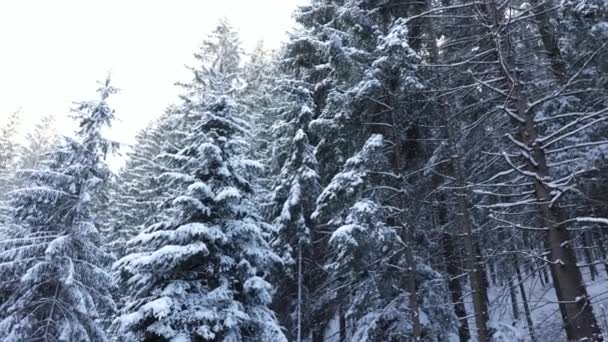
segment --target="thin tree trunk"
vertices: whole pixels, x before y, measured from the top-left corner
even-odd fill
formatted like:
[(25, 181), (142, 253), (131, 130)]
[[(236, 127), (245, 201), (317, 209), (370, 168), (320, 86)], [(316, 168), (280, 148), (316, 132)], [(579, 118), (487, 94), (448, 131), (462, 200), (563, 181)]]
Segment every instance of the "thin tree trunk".
[(595, 259), (593, 251), (591, 245), (592, 247), (591, 235), (590, 237), (591, 232), (588, 230), (583, 233), (583, 250), (585, 261), (588, 265), (590, 273), (591, 279), (593, 281), (595, 281), (598, 274), (597, 269), (595, 265)]
[[(458, 144), (453, 131), (453, 126), (445, 118), (450, 112), (449, 107), (443, 100), (440, 105), (443, 121), (442, 123), (447, 134), (448, 140), (448, 148), (450, 151), (452, 171), (456, 180), (456, 196), (457, 200), (460, 230), (463, 235), (463, 239), (465, 250), (465, 262), (469, 276), (471, 287), (478, 342), (490, 342), (490, 333), (487, 324), (489, 317), (487, 301), (487, 292), (483, 289), (485, 280), (482, 272), (485, 272), (485, 268), (478, 259), (475, 246), (473, 234), (473, 225), (469, 210), (469, 206), (468, 195), (465, 189), (464, 169), (461, 158), (462, 155), (460, 145)], [(431, 55), (431, 62), (435, 63), (439, 61), (439, 55), (437, 51), (436, 38), (433, 23), (431, 18), (427, 16), (426, 21), (429, 44)], [(432, 8), (431, 0), (426, 0), (424, 10), (427, 11)]]
[(547, 271), (547, 267), (548, 266), (544, 265), (542, 267), (542, 272), (545, 283), (545, 284), (550, 285), (549, 272)]
[(298, 280), (297, 301), (297, 323), (296, 342), (302, 342), (302, 291), (303, 282), (302, 259), (302, 245), (301, 241), (298, 241), (298, 264), (297, 269), (298, 275), (297, 282)]
[(346, 316), (344, 312), (344, 309), (342, 305), (340, 305), (338, 314), (339, 316), (339, 342), (346, 342), (347, 340), (347, 323)]
[(513, 317), (514, 321), (518, 321), (519, 319), (519, 311), (517, 299), (517, 291), (515, 288), (515, 284), (514, 286), (513, 281), (510, 276), (508, 280), (509, 291), (511, 302)]
[(530, 336), (532, 342), (536, 342), (536, 339), (534, 331), (534, 327), (532, 319), (531, 311), (529, 305), (521, 272), (519, 266), (517, 255), (515, 255), (514, 260), (514, 266), (517, 274), (517, 278), (518, 282), (526, 319)]
[[(448, 154), (451, 158), (451, 165), (455, 182), (459, 221), (458, 219), (460, 233), (462, 233), (465, 251), (465, 263), (469, 276), (477, 334), (477, 338), (479, 342), (490, 342), (490, 332), (487, 325), (489, 318), (487, 298), (487, 293), (484, 288), (484, 278), (485, 268), (477, 256), (473, 234), (473, 222), (470, 216), (468, 194), (465, 185), (464, 167), (461, 159), (462, 153), (460, 145), (455, 137), (453, 125), (446, 118), (451, 111), (444, 98), (440, 103), (440, 110), (443, 126), (448, 139), (447, 147), (449, 151)], [(436, 35), (431, 17), (427, 17), (426, 20), (428, 40), (431, 54), (430, 58), (432, 63), (440, 62), (436, 44)], [(432, 8), (432, 4), (431, 0), (426, 0), (424, 10), (427, 11)]]
[(547, 265), (536, 263), (537, 268), (535, 272), (539, 278), (542, 287), (544, 287), (546, 285), (545, 278), (546, 280), (544, 272), (545, 273), (546, 273), (545, 266)]
[(466, 308), (464, 304), (464, 298), (462, 286), (459, 278), (460, 274), (458, 257), (454, 249), (454, 241), (452, 236), (448, 233), (443, 233), (442, 238), (443, 252), (447, 265), (446, 270), (449, 278), (448, 281), (448, 287), (450, 291), (452, 301), (454, 308), (454, 312), (459, 322), (458, 332), (460, 342), (467, 342), (470, 338), (470, 332), (467, 317)]
[[(410, 319), (412, 326), (412, 341), (417, 341), (421, 338), (422, 330), (419, 315), (419, 310), (417, 294), (416, 273), (416, 268), (414, 256), (411, 244), (413, 240), (412, 235), (411, 228), (400, 219), (398, 223), (401, 227), (401, 239), (406, 244), (404, 250), (404, 255), (407, 266), (407, 270), (401, 275), (401, 285), (409, 293), (409, 301)], [(398, 123), (394, 112), (391, 112), (392, 134), (392, 140), (394, 145), (391, 157), (391, 161), (394, 174), (402, 174), (402, 162), (404, 146), (399, 142), (401, 132), (397, 132)], [(407, 211), (408, 206), (403, 197), (402, 197), (399, 202), (403, 212)]]
[(410, 317), (412, 324), (412, 341), (418, 341), (421, 339), (422, 331), (419, 314), (419, 309), (416, 286), (416, 267), (414, 258), (410, 244), (413, 239), (411, 237), (412, 235), (408, 226), (402, 225), (404, 242), (408, 245), (405, 248), (405, 256), (408, 270), (404, 280), (405, 280), (405, 287), (407, 288), (409, 295), (409, 301)]
[(316, 327), (313, 329), (312, 336), (312, 342), (324, 342), (324, 334), (323, 329), (320, 328), (320, 327)]
[[(478, 341), (482, 342), (486, 342), (490, 341), (490, 333), (487, 324), (489, 317), (487, 299), (487, 294), (485, 290), (484, 268), (477, 255), (475, 245), (473, 233), (473, 224), (469, 210), (468, 196), (464, 190), (460, 190), (456, 193), (460, 219), (459, 221), (465, 249), (465, 260), (470, 282), (474, 310)], [(460, 151), (452, 154), (452, 165), (455, 171), (456, 185), (456, 189), (465, 189), (464, 173), (460, 158), (461, 155)], [(458, 150), (458, 146), (454, 139), (451, 125), (446, 122), (445, 125), (448, 130), (450, 145), (454, 144)]]
[(513, 278), (512, 280), (510, 276), (509, 279), (509, 295), (511, 298), (511, 311), (513, 311), (513, 320), (518, 322), (519, 318), (519, 307), (517, 303), (517, 290), (515, 289), (515, 285), (513, 285)]
[(489, 267), (490, 278), (493, 286), (497, 286), (497, 281), (496, 266), (494, 262), (490, 262), (488, 267)]
[(603, 236), (596, 230), (593, 231), (594, 238), (597, 242), (598, 248), (601, 254), (601, 256), (603, 261), (604, 269), (608, 277), (608, 264), (606, 248), (605, 248)]
[(460, 228), (465, 249), (465, 263), (469, 275), (478, 341), (483, 342), (489, 342), (491, 337), (487, 324), (489, 320), (487, 293), (485, 287), (487, 280), (485, 279), (483, 261), (479, 258), (473, 234), (473, 222), (470, 216), (470, 210), (464, 174), (464, 168), (461, 160), (462, 152), (460, 146), (455, 139), (452, 125), (446, 121), (444, 126), (448, 136), (448, 147), (451, 158), (451, 164), (453, 169), (456, 182), (455, 186), (456, 192)]

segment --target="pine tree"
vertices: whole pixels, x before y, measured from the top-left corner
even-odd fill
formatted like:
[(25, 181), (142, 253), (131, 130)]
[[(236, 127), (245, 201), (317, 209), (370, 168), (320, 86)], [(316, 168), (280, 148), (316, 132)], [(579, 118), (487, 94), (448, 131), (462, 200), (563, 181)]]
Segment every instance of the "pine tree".
[(249, 54), (249, 59), (245, 64), (242, 71), (242, 78), (245, 85), (239, 92), (240, 101), (246, 107), (247, 115), (247, 120), (252, 123), (252, 141), (249, 154), (262, 162), (267, 163), (270, 158), (272, 141), (271, 128), (277, 118), (277, 114), (273, 111), (272, 104), (276, 99), (272, 98), (277, 95), (276, 91), (276, 80), (280, 77), (277, 74), (278, 67), (273, 67), (273, 62), (277, 62), (269, 50), (264, 47), (263, 42), (259, 42), (254, 51)]
[(192, 81), (185, 83), (177, 83), (185, 90), (181, 97), (187, 110), (194, 106), (204, 103), (207, 98), (213, 99), (225, 95), (233, 95), (243, 87), (241, 58), (242, 56), (242, 50), (239, 38), (237, 33), (226, 19), (221, 19), (216, 27), (203, 42), (199, 50), (194, 56), (198, 64), (197, 66), (189, 68), (193, 75)]
[(191, 128), (200, 119), (200, 115), (192, 114), (191, 110), (202, 104), (209, 98), (240, 91), (241, 79), (241, 50), (238, 36), (227, 20), (222, 19), (214, 30), (201, 45), (200, 51), (194, 55), (198, 65), (194, 67), (189, 67), (193, 75), (192, 81), (177, 84), (185, 90), (181, 96), (182, 104), (170, 106), (160, 118), (138, 134), (135, 144), (127, 156), (127, 162), (120, 171), (113, 187), (111, 198), (112, 223), (107, 238), (113, 251), (120, 257), (124, 256), (126, 242), (137, 234), (143, 227), (164, 220), (161, 207), (171, 200), (173, 189), (161, 178), (164, 173), (171, 171), (173, 166), (166, 164), (166, 158), (184, 148), (183, 141)]
[[(478, 7), (469, 7), (467, 2), (452, 1), (441, 16), (431, 16), (430, 20), (437, 21), (442, 42), (438, 48), (440, 60), (432, 67), (441, 69), (437, 84), (440, 112), (452, 112), (451, 119), (458, 115), (464, 119), (460, 125), (444, 121), (452, 150), (452, 169), (458, 180), (454, 187), (465, 195), (460, 213), (471, 211), (468, 227), (497, 226), (492, 232), (509, 228), (508, 236), (513, 236), (512, 253), (519, 253), (523, 244), (526, 252), (539, 257), (535, 261), (525, 261), (529, 267), (543, 260), (540, 270), (549, 266), (568, 339), (597, 339), (598, 331), (576, 258), (577, 240), (568, 231), (575, 222), (602, 221), (580, 215), (571, 209), (578, 201), (572, 180), (587, 172), (589, 166), (581, 160), (597, 162), (597, 155), (588, 152), (602, 143), (592, 138), (601, 131), (605, 117), (599, 87), (602, 81), (598, 70), (602, 63), (591, 62), (603, 49), (584, 49), (581, 44), (575, 54), (570, 48), (580, 42), (573, 33), (560, 32), (559, 24), (567, 26), (570, 19), (559, 21), (555, 14), (563, 10), (584, 8), (592, 2), (576, 1), (549, 2), (545, 1), (495, 1), (487, 0)], [(500, 239), (485, 240), (488, 250), (496, 254)], [(475, 213), (489, 213), (490, 221), (479, 222)], [(469, 264), (472, 269), (480, 271), (483, 259)], [(471, 245), (465, 239), (467, 250), (478, 250), (480, 246)], [(492, 331), (487, 331), (480, 339), (489, 340)], [(475, 197), (468, 194), (466, 188), (475, 188)], [(586, 44), (596, 40), (586, 34)], [(473, 164), (474, 159), (484, 160), (485, 163)], [(489, 266), (502, 257), (498, 256), (489, 262)], [(476, 146), (469, 145), (476, 135)], [(477, 317), (486, 310), (476, 310)], [(485, 283), (482, 276), (476, 283)], [(465, 113), (474, 114), (467, 119)], [(510, 12), (513, 7), (521, 10)], [(472, 93), (472, 87), (480, 90)]]
[(20, 113), (16, 111), (9, 116), (8, 119), (0, 129), (0, 199), (3, 199), (9, 191), (13, 189), (14, 183), (14, 170), (18, 155), (18, 144), (16, 140), (18, 131)]
[(55, 124), (55, 117), (52, 115), (44, 115), (37, 124), (36, 123), (31, 131), (27, 133), (25, 139), (27, 143), (22, 147), (18, 164), (19, 169), (24, 170), (29, 170), (34, 169), (44, 160), (48, 159), (48, 155), (59, 141), (59, 137), (56, 131)]
[(41, 163), (49, 158), (49, 154), (55, 149), (60, 140), (55, 128), (55, 117), (51, 115), (45, 115), (34, 126), (32, 130), (26, 134), (25, 139), (26, 143), (20, 147), (18, 157), (15, 163), (14, 188), (22, 187), (28, 176), (30, 170), (36, 170)]
[(100, 196), (99, 189), (108, 179), (110, 172), (102, 160), (116, 145), (102, 137), (101, 129), (110, 126), (114, 113), (107, 103), (107, 98), (116, 91), (107, 80), (98, 89), (99, 99), (77, 103), (73, 115), (80, 125), (75, 139), (67, 138), (36, 171), (32, 171), (27, 186), (12, 193), (10, 200), (12, 215), (17, 228), (10, 239), (2, 241), (3, 250), (0, 254), (0, 282), (4, 291), (11, 293), (1, 306), (0, 336), (6, 341), (104, 341), (108, 338), (97, 320), (104, 311), (115, 309), (111, 294), (112, 286), (112, 277), (104, 268), (111, 260), (100, 246), (99, 225), (96, 214), (92, 209), (96, 200)]
[[(443, 303), (448, 293), (440, 274), (432, 269), (427, 260), (413, 253), (421, 247), (416, 245), (421, 238), (412, 234), (404, 235), (403, 223), (395, 219), (403, 210), (394, 206), (394, 178), (386, 171), (391, 168), (386, 152), (386, 143), (380, 133), (371, 136), (359, 152), (347, 160), (342, 171), (338, 173), (318, 198), (317, 207), (313, 217), (334, 227), (329, 243), (334, 251), (328, 268), (331, 272), (338, 297), (343, 298), (346, 318), (352, 325), (352, 339), (359, 341), (392, 341), (423, 338), (434, 341), (440, 341), (446, 338), (452, 330), (452, 317), (450, 308)], [(410, 270), (405, 277), (395, 277), (395, 273)], [(403, 283), (408, 281), (414, 276), (415, 288)], [(418, 322), (413, 316), (419, 316)], [(416, 313), (411, 313), (415, 307)]]
[(128, 243), (142, 250), (128, 255), (116, 264), (117, 271), (121, 274), (132, 295), (117, 323), (135, 339), (152, 339), (171, 340), (179, 337), (189, 339), (239, 341), (249, 338), (272, 341), (282, 341), (282, 333), (274, 323), (274, 316), (267, 307), (271, 302), (272, 287), (263, 278), (265, 270), (277, 261), (264, 238), (264, 228), (250, 201), (251, 186), (245, 173), (247, 165), (238, 153), (242, 143), (239, 136), (244, 130), (243, 123), (236, 118), (235, 105), (223, 97), (210, 104), (200, 123), (194, 127), (187, 139), (188, 146), (173, 156), (174, 171), (165, 175), (167, 181), (179, 191), (167, 213), (169, 220), (150, 226)]
[(167, 169), (162, 160), (162, 155), (165, 151), (174, 153), (185, 135), (178, 128), (181, 124), (183, 115), (178, 112), (175, 107), (170, 107), (160, 118), (138, 133), (134, 144), (127, 155), (127, 160), (124, 166), (118, 173), (111, 186), (110, 191), (107, 234), (106, 240), (110, 245), (111, 250), (120, 258), (124, 256), (126, 242), (135, 236), (143, 227), (158, 222), (158, 214), (163, 204), (170, 197), (171, 189), (160, 177)]
[[(318, 0), (301, 7), (295, 16), (305, 29), (295, 33), (286, 48), (285, 61), (298, 71), (301, 78), (312, 85), (313, 118), (309, 126), (319, 165), (321, 183), (329, 187), (335, 178), (347, 171), (348, 160), (358, 154), (373, 134), (381, 134), (387, 143), (386, 149), (382, 151), (388, 161), (383, 170), (375, 170), (392, 178), (380, 202), (398, 209), (396, 213), (380, 216), (386, 226), (397, 228), (400, 240), (407, 244), (395, 258), (398, 265), (410, 265), (401, 269), (397, 286), (408, 295), (406, 299), (409, 312), (418, 312), (420, 307), (427, 304), (418, 293), (425, 283), (417, 283), (419, 274), (410, 266), (416, 263), (429, 265), (430, 259), (424, 229), (424, 217), (418, 209), (422, 209), (421, 193), (405, 194), (408, 183), (419, 182), (418, 178), (401, 176), (421, 167), (426, 160), (423, 146), (417, 142), (423, 131), (420, 127), (429, 123), (411, 95), (421, 87), (416, 75), (417, 53), (410, 46), (421, 45), (416, 29), (408, 30), (406, 18), (416, 4), (366, 1), (328, 1)], [(316, 320), (312, 337), (313, 341), (322, 341), (326, 322), (336, 315), (341, 316), (341, 340), (346, 338), (348, 320), (343, 317), (344, 309), (350, 305), (348, 297), (335, 292), (340, 288), (347, 292), (351, 289), (338, 281), (339, 275), (332, 276), (328, 279), (320, 276), (316, 291), (319, 295), (315, 300), (316, 311), (312, 319)], [(332, 231), (340, 227), (332, 224), (332, 217), (320, 217), (316, 223), (324, 233), (314, 240), (316, 253), (314, 260), (321, 265), (332, 264), (335, 257), (326, 251)], [(353, 204), (340, 196), (331, 213), (343, 220)], [(418, 315), (409, 316), (413, 328), (409, 336), (415, 340), (425, 332), (420, 323)], [(446, 306), (439, 311), (450, 311)]]
[(115, 269), (129, 293), (121, 315), (116, 321), (116, 328), (122, 340), (170, 341), (179, 339), (189, 341), (242, 341), (246, 340), (281, 341), (286, 340), (270, 308), (274, 289), (265, 279), (280, 260), (267, 243), (269, 227), (264, 224), (253, 203), (252, 169), (259, 165), (243, 156), (250, 127), (243, 119), (242, 107), (230, 97), (238, 86), (239, 57), (238, 38), (223, 20), (195, 56), (203, 63), (199, 69), (195, 69), (192, 83), (183, 85), (186, 90), (183, 105), (179, 107), (183, 117), (182, 124), (176, 129), (185, 135), (175, 146), (164, 149), (158, 157), (165, 169), (160, 178), (171, 187), (170, 197), (158, 215), (159, 222), (146, 228), (128, 243), (129, 254), (115, 264)]
[(292, 75), (288, 73), (281, 79), (277, 81), (276, 98), (273, 104), (273, 116), (280, 118), (272, 128), (273, 139), (271, 169), (276, 176), (271, 188), (270, 199), (271, 206), (269, 216), (276, 230), (276, 234), (273, 244), (274, 249), (281, 257), (285, 266), (284, 272), (280, 277), (280, 291), (276, 297), (275, 308), (279, 312), (283, 325), (286, 326), (292, 340), (301, 341), (313, 327), (304, 318), (309, 316), (313, 271), (315, 267), (310, 263), (314, 258), (311, 249), (311, 239), (315, 238), (311, 216), (314, 209), (316, 198), (320, 192), (318, 165), (315, 154), (315, 150), (308, 137), (308, 125), (312, 117), (312, 100), (310, 86), (302, 81), (291, 79)]

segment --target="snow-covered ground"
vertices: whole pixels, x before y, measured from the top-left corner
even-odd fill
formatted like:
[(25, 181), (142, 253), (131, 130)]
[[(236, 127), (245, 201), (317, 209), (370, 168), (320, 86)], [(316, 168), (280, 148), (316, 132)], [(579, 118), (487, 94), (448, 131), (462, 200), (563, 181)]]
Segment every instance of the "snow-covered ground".
[[(538, 277), (530, 277), (526, 279), (524, 274), (524, 285), (530, 308), (536, 342), (558, 342), (566, 340), (554, 289), (551, 283), (543, 285)], [(530, 334), (526, 321), (525, 313), (520, 291), (517, 288), (517, 297), (519, 312), (519, 319), (514, 319), (509, 290), (506, 283), (502, 286), (491, 286), (489, 290), (489, 296), (491, 304), (491, 326), (495, 331), (493, 337), (495, 342), (531, 342)], [(608, 339), (608, 276), (602, 265), (597, 265), (599, 275), (592, 282), (588, 267), (582, 268), (584, 278), (593, 306), (595, 316), (606, 338)], [(339, 342), (339, 324), (337, 316), (329, 324), (325, 333), (325, 342)], [(476, 342), (474, 317), (470, 317), (468, 322), (472, 335), (470, 342)], [(465, 299), (467, 313), (471, 316), (473, 309), (470, 297)], [(459, 342), (459, 337), (455, 333), (448, 342)], [(514, 280), (513, 284), (518, 287), (519, 283)]]
[[(552, 284), (542, 285), (538, 277), (531, 277), (523, 281), (531, 312), (536, 342), (550, 341), (555, 342), (566, 340), (555, 293)], [(517, 295), (519, 314), (519, 319), (515, 321), (508, 288), (506, 284), (501, 287), (490, 287), (489, 294), (491, 305), (491, 326), (497, 331), (494, 335), (494, 339), (498, 342), (524, 342), (531, 341), (529, 330), (526, 321), (521, 295), (518, 288)], [(587, 266), (582, 269), (588, 292), (591, 298), (596, 318), (604, 333), (608, 338), (608, 277), (602, 266), (598, 265), (599, 276), (592, 282)], [(469, 316), (472, 312), (472, 304), (469, 300), (466, 304)], [(472, 317), (469, 321), (469, 327), (473, 328), (475, 325)], [(456, 335), (454, 341), (459, 341)], [(471, 340), (476, 342), (476, 337)]]

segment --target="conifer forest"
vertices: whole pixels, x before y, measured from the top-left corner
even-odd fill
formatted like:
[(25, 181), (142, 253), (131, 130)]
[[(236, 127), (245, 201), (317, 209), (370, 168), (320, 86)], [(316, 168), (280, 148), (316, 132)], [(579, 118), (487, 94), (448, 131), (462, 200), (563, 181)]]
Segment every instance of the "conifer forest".
[[(190, 81), (179, 83), (180, 97), (136, 136), (136, 143), (126, 148), (104, 134), (122, 114), (110, 104), (121, 88), (108, 78), (99, 82), (97, 92), (66, 109), (75, 126), (74, 134), (59, 134), (52, 115), (45, 116), (19, 138), (20, 112), (7, 113), (0, 129), (0, 341), (11, 342), (212, 342), (427, 342), (543, 342), (608, 340), (608, 0), (303, 0), (293, 15), (295, 24), (280, 48), (244, 50), (238, 32), (227, 19), (219, 20), (211, 32), (201, 32), (201, 43), (189, 68)], [(120, 152), (123, 167), (111, 169), (107, 160)]]

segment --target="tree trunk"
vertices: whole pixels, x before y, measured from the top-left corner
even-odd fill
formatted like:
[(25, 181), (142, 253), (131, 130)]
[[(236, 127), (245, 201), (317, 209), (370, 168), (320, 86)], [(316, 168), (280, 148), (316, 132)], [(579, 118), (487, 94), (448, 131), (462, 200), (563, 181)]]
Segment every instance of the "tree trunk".
[(513, 317), (514, 321), (518, 321), (519, 319), (519, 310), (517, 300), (517, 290), (516, 290), (511, 277), (509, 277), (508, 281), (509, 291), (511, 302)]
[(532, 319), (531, 310), (530, 310), (528, 301), (523, 280), (519, 266), (517, 255), (515, 255), (514, 260), (514, 266), (517, 274), (517, 278), (522, 299), (523, 306), (527, 324), (530, 336), (532, 342), (536, 342), (536, 339), (534, 331), (534, 327)]
[(556, 204), (551, 204), (551, 190), (546, 182), (550, 174), (544, 150), (537, 141), (539, 135), (536, 129), (533, 117), (528, 110), (528, 100), (524, 94), (517, 75), (510, 42), (509, 32), (500, 25), (500, 15), (497, 10), (495, 0), (485, 0), (487, 13), (494, 32), (494, 44), (500, 67), (500, 71), (505, 78), (511, 93), (508, 103), (514, 106), (513, 110), (522, 121), (513, 119), (514, 124), (518, 127), (520, 143), (527, 147), (534, 162), (528, 160), (527, 164), (528, 170), (538, 175), (533, 179), (537, 203), (543, 226), (548, 228), (545, 244), (548, 253), (551, 273), (565, 327), (567, 338), (572, 341), (586, 340), (591, 341), (602, 341), (601, 332), (593, 313), (591, 304), (580, 271), (567, 227), (563, 223), (563, 210)]
[(324, 342), (324, 333), (322, 328), (316, 327), (313, 329), (312, 336), (312, 342)]
[(468, 196), (465, 190), (465, 181), (464, 174), (459, 145), (455, 140), (452, 125), (446, 121), (444, 125), (448, 133), (448, 143), (452, 158), (452, 163), (451, 163), (456, 181), (455, 187), (457, 188), (456, 192), (460, 229), (465, 249), (465, 264), (469, 276), (477, 333), (478, 341), (483, 342), (489, 342), (491, 336), (487, 324), (489, 317), (487, 299), (487, 294), (485, 288), (486, 280), (483, 273), (485, 268), (476, 251), (477, 250), (473, 234), (473, 223), (470, 216)]
[(404, 252), (407, 265), (407, 271), (404, 278), (404, 287), (408, 290), (409, 296), (409, 303), (410, 317), (412, 324), (412, 341), (418, 341), (421, 339), (422, 331), (419, 314), (419, 309), (416, 286), (416, 267), (414, 258), (410, 244), (413, 240), (410, 228), (405, 225), (401, 227), (403, 231), (402, 236), (403, 240), (407, 245)]
[[(404, 254), (407, 270), (401, 274), (401, 287), (407, 291), (409, 299), (410, 320), (412, 325), (412, 341), (417, 341), (421, 338), (422, 330), (419, 315), (419, 310), (417, 294), (416, 273), (416, 268), (412, 244), (413, 241), (411, 228), (400, 217), (397, 222), (401, 227), (400, 235), (402, 240), (405, 244), (404, 249)], [(404, 147), (400, 141), (400, 134), (402, 133), (397, 131), (398, 124), (395, 113), (391, 112), (392, 134), (393, 149), (390, 158), (394, 174), (402, 174), (402, 161), (404, 158)], [(408, 205), (402, 196), (399, 200), (399, 204), (405, 214), (407, 211)]]
[(583, 233), (583, 250), (585, 261), (588, 265), (590, 273), (591, 279), (593, 281), (595, 281), (598, 274), (597, 269), (595, 265), (595, 257), (592, 248), (591, 231), (587, 230)]
[(594, 240), (597, 241), (598, 248), (601, 254), (604, 266), (604, 269), (608, 277), (608, 264), (607, 255), (608, 257), (604, 243), (604, 239), (602, 235), (596, 230), (593, 231)]
[(531, 0), (535, 21), (545, 50), (554, 76), (558, 82), (563, 83), (567, 80), (567, 68), (562, 56), (561, 51), (558, 45), (558, 38), (556, 34), (555, 35), (557, 28), (551, 24), (549, 10), (551, 6), (550, 1), (546, 0)]
[[(455, 181), (456, 192), (455, 195), (457, 201), (459, 220), (459, 230), (462, 235), (465, 249), (465, 264), (469, 275), (477, 333), (478, 342), (489, 342), (491, 337), (487, 324), (489, 317), (487, 299), (487, 293), (484, 288), (484, 284), (486, 280), (484, 276), (485, 270), (482, 260), (479, 260), (476, 251), (473, 233), (473, 223), (470, 216), (468, 194), (465, 187), (464, 167), (461, 159), (462, 153), (461, 148), (456, 139), (452, 124), (446, 118), (450, 112), (450, 108), (444, 98), (440, 103), (440, 110), (442, 122), (448, 141), (448, 148), (451, 159), (450, 163)], [(427, 32), (431, 56), (431, 62), (435, 63), (439, 62), (439, 56), (436, 44), (436, 35), (431, 17), (426, 17)], [(427, 11), (432, 8), (431, 0), (426, 0), (424, 11)]]
[(460, 277), (458, 257), (454, 249), (454, 241), (452, 235), (448, 233), (442, 233), (442, 239), (443, 251), (446, 262), (446, 270), (449, 278), (448, 281), (448, 287), (450, 292), (455, 314), (458, 319), (459, 323), (458, 333), (460, 342), (467, 342), (470, 338), (470, 332), (468, 324), (466, 308), (464, 304), (464, 298), (462, 286), (459, 277)]
[(346, 342), (347, 340), (347, 323), (346, 316), (344, 312), (344, 309), (342, 305), (340, 305), (338, 314), (339, 316), (339, 342)]
[(497, 286), (497, 281), (496, 266), (494, 262), (490, 262), (488, 266), (489, 268), (490, 277), (493, 286)]
[(545, 283), (545, 284), (550, 285), (549, 272), (547, 271), (547, 267), (548, 266), (544, 265), (542, 267), (542, 273)]
[(298, 283), (297, 288), (297, 309), (296, 316), (297, 314), (296, 331), (296, 342), (302, 342), (302, 298), (303, 290), (302, 292), (303, 281), (302, 258), (302, 244), (300, 240), (298, 243), (298, 263), (297, 270), (298, 274), (297, 279)]

